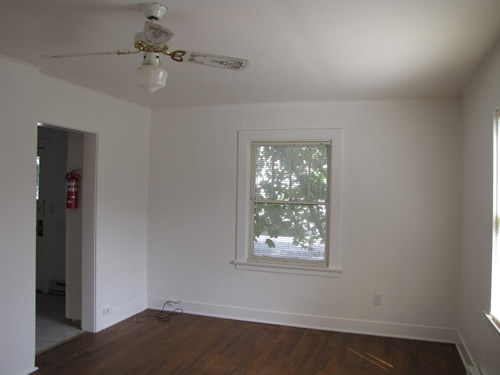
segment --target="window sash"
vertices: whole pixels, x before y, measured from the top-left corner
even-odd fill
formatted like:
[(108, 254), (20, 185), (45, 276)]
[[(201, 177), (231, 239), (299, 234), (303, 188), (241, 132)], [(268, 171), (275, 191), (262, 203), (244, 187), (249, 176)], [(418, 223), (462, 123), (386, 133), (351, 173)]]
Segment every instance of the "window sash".
[[(311, 266), (316, 267), (328, 267), (328, 260), (330, 237), (330, 209), (330, 182), (331, 166), (330, 161), (331, 143), (322, 141), (302, 142), (289, 141), (285, 142), (260, 142), (251, 142), (250, 147), (250, 171), (251, 175), (250, 182), (250, 200), (249, 220), (250, 232), (248, 249), (249, 249), (247, 260), (259, 263), (294, 264)], [(280, 251), (270, 251), (274, 255), (267, 255), (260, 249), (256, 249), (255, 244), (255, 229), (254, 225), (256, 216), (256, 210), (259, 205), (279, 205), (288, 207), (309, 206), (319, 206), (324, 207), (325, 214), (323, 244), (323, 252), (313, 249), (310, 254), (305, 255), (301, 255), (301, 251), (298, 247), (291, 245), (288, 252), (283, 251), (286, 256), (277, 255)], [(310, 176), (312, 165), (311, 157), (307, 162), (307, 177), (308, 175), (307, 200), (302, 201), (298, 200), (288, 199), (279, 200), (275, 199), (275, 193), (274, 189), (275, 181), (275, 173), (274, 169), (275, 165), (274, 147), (290, 147), (291, 151), (294, 146), (307, 146), (311, 147), (320, 146), (326, 146), (326, 164), (327, 168), (326, 185), (326, 195), (324, 200), (311, 200)], [(256, 152), (259, 147), (272, 147), (271, 170), (271, 184), (270, 199), (258, 197), (256, 192), (257, 158)], [(281, 232), (274, 240), (278, 242), (278, 248), (282, 244), (285, 238), (296, 238), (294, 237), (281, 236)], [(292, 165), (290, 168), (290, 177), (293, 173), (293, 155), (290, 161)], [(292, 188), (292, 179), (291, 176), (288, 182), (290, 192)], [(313, 259), (315, 254), (322, 254), (322, 258), (316, 256), (319, 260)], [(273, 241), (273, 238), (268, 235), (269, 240)], [(310, 147), (308, 151), (310, 156), (311, 151)]]
[[(330, 199), (330, 185), (329, 185), (331, 173), (330, 157), (331, 151), (331, 142), (316, 142), (251, 142), (250, 170), (251, 174), (250, 185), (250, 200), (279, 201), (273, 198), (275, 198), (275, 157), (275, 147), (284, 147), (305, 146), (309, 147), (309, 159), (307, 162), (308, 171), (307, 186), (307, 200), (280, 199), (279, 202), (301, 202), (305, 201), (321, 203), (328, 203)], [(326, 156), (327, 171), (326, 182), (326, 191), (323, 199), (310, 199), (312, 195), (311, 186), (311, 171), (313, 164), (311, 158), (311, 148), (315, 146), (325, 146), (327, 155)], [(257, 197), (256, 180), (257, 165), (256, 158), (257, 160), (256, 150), (260, 147), (272, 147), (273, 152), (271, 170), (272, 168), (271, 185), (270, 198), (261, 198)], [(297, 165), (294, 164), (294, 157), (293, 152), (290, 157), (289, 174), (289, 180), (288, 195), (292, 194), (293, 183), (292, 182), (294, 174), (297, 174), (294, 169)], [(316, 196), (319, 194), (316, 191)]]

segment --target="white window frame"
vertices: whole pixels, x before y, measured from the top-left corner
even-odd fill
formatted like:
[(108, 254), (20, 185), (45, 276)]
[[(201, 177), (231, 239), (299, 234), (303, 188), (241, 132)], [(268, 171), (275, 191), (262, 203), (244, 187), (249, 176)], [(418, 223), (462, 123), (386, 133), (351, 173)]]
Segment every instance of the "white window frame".
[(500, 108), (496, 109), (494, 118), (493, 141), (493, 203), (492, 248), (491, 292), (490, 311), (486, 315), (495, 328), (500, 334), (500, 158)]
[[(332, 277), (338, 277), (342, 270), (341, 265), (341, 249), (340, 229), (341, 219), (342, 133), (341, 129), (287, 129), (275, 130), (239, 130), (238, 135), (238, 162), (237, 195), (236, 259), (232, 262), (237, 269), (321, 276)], [(328, 206), (329, 215), (328, 236), (328, 243), (325, 247), (326, 266), (310, 265), (301, 265), (285, 262), (267, 262), (255, 261), (251, 256), (250, 242), (253, 238), (251, 231), (252, 208), (250, 202), (251, 180), (251, 144), (259, 142), (322, 142), (330, 144), (329, 177), (330, 192)]]

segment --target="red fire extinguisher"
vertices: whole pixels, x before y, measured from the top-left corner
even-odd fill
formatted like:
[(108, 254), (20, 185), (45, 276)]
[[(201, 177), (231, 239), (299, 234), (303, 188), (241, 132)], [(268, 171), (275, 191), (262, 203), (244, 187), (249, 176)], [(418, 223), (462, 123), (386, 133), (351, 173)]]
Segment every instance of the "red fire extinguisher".
[(66, 176), (67, 198), (67, 202), (66, 207), (69, 209), (74, 209), (78, 208), (78, 186), (81, 175), (75, 171), (70, 171)]

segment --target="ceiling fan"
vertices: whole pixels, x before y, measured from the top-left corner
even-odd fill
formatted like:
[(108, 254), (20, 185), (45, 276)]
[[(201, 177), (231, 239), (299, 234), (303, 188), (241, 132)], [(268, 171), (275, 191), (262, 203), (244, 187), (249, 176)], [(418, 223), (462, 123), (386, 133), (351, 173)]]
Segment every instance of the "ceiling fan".
[(249, 61), (245, 59), (210, 54), (199, 52), (184, 50), (178, 50), (170, 51), (167, 44), (174, 35), (174, 32), (159, 24), (158, 21), (165, 15), (167, 8), (164, 4), (153, 2), (149, 2), (141, 4), (141, 9), (147, 19), (144, 25), (143, 31), (135, 34), (134, 43), (135, 50), (119, 50), (108, 52), (98, 52), (52, 55), (45, 55), (42, 57), (51, 58), (60, 58), (109, 55), (126, 55), (143, 53), (143, 58), (142, 65), (135, 72), (135, 80), (137, 85), (146, 92), (151, 93), (165, 87), (168, 72), (160, 66), (160, 54), (168, 56), (175, 62), (183, 62), (185, 61), (196, 64), (224, 68), (236, 71), (244, 69), (248, 66)]

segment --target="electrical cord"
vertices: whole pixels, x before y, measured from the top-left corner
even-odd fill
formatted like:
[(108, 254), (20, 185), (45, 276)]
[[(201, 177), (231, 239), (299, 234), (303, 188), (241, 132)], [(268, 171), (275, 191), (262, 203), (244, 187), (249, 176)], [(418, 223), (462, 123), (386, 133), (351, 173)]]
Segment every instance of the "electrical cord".
[(149, 315), (144, 315), (134, 319), (134, 322), (138, 322), (148, 318), (155, 318), (162, 322), (166, 322), (170, 321), (171, 317), (177, 315), (179, 315), (183, 313), (183, 309), (181, 308), (177, 308), (171, 311), (165, 310), (165, 306), (167, 305), (178, 304), (181, 302), (180, 301), (176, 301), (168, 300), (163, 304), (162, 310), (156, 313), (157, 314)]

